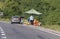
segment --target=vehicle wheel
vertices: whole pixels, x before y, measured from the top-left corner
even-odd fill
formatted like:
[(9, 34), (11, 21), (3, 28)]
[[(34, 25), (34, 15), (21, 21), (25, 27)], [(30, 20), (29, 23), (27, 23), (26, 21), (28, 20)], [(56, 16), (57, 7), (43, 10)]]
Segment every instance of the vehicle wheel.
[(17, 23), (20, 24), (20, 22)]

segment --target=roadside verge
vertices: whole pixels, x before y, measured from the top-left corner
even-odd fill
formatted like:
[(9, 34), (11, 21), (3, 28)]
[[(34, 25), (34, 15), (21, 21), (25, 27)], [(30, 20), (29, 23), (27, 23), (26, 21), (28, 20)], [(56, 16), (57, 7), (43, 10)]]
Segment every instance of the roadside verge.
[(53, 30), (44, 28), (40, 26), (38, 27), (39, 26), (27, 25), (23, 24), (26, 26), (34, 29), (40, 30), (44, 32), (50, 33), (55, 35), (60, 36), (60, 32), (58, 31)]

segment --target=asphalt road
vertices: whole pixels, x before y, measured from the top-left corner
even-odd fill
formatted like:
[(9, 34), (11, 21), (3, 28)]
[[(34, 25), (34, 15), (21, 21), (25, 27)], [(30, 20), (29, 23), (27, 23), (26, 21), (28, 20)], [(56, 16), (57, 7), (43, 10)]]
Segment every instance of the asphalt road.
[(38, 30), (25, 26), (20, 25), (16, 24), (14, 24), (4, 23), (0, 22), (0, 39), (60, 39), (60, 37), (49, 33)]

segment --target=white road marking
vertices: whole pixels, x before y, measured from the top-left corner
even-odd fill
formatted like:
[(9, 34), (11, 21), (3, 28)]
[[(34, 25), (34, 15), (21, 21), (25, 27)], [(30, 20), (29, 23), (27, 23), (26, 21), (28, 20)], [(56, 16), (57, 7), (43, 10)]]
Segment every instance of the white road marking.
[[(40, 30), (47, 33), (50, 33), (50, 34), (57, 35), (57, 36), (60, 36), (60, 33), (57, 33), (53, 31), (50, 31), (50, 30), (42, 28), (41, 27), (31, 26), (31, 25), (27, 27), (30, 27), (38, 30)], [(27, 26), (27, 25), (26, 25)]]
[(5, 39), (8, 37), (1, 37)]
[[(39, 30), (40, 30), (44, 32), (47, 32), (55, 35), (60, 36), (60, 34), (48, 31), (44, 29), (39, 28), (31, 26), (28, 26)], [(10, 23), (11, 22), (7, 22), (1, 21), (0, 22), (6, 23)], [(3, 32), (0, 33), (4, 33), (3, 31), (0, 26), (1, 31)], [(25, 26), (27, 26), (26, 24)]]
[(60, 36), (60, 34), (53, 32), (45, 30), (38, 29), (40, 30), (44, 32), (45, 32), (55, 35)]
[(60, 36), (60, 33), (54, 32), (54, 31), (42, 28), (38, 27), (40, 28), (35, 28), (44, 32), (45, 32), (55, 35)]
[(0, 35), (4, 35), (6, 34), (2, 34)]
[(4, 32), (2, 28), (0, 27), (1, 32)]
[(7, 38), (5, 34), (3, 29), (1, 28), (3, 27), (0, 27), (1, 33), (1, 38), (6, 39)]
[(55, 35), (60, 36), (60, 34), (51, 32), (49, 31), (45, 31)]

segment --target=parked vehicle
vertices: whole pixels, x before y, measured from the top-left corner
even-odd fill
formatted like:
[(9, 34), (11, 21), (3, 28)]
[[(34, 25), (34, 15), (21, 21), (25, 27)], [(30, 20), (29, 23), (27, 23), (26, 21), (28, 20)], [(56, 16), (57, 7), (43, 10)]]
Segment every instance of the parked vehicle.
[(18, 16), (13, 16), (11, 19), (11, 24), (15, 23), (19, 23), (20, 25), (20, 17)]

